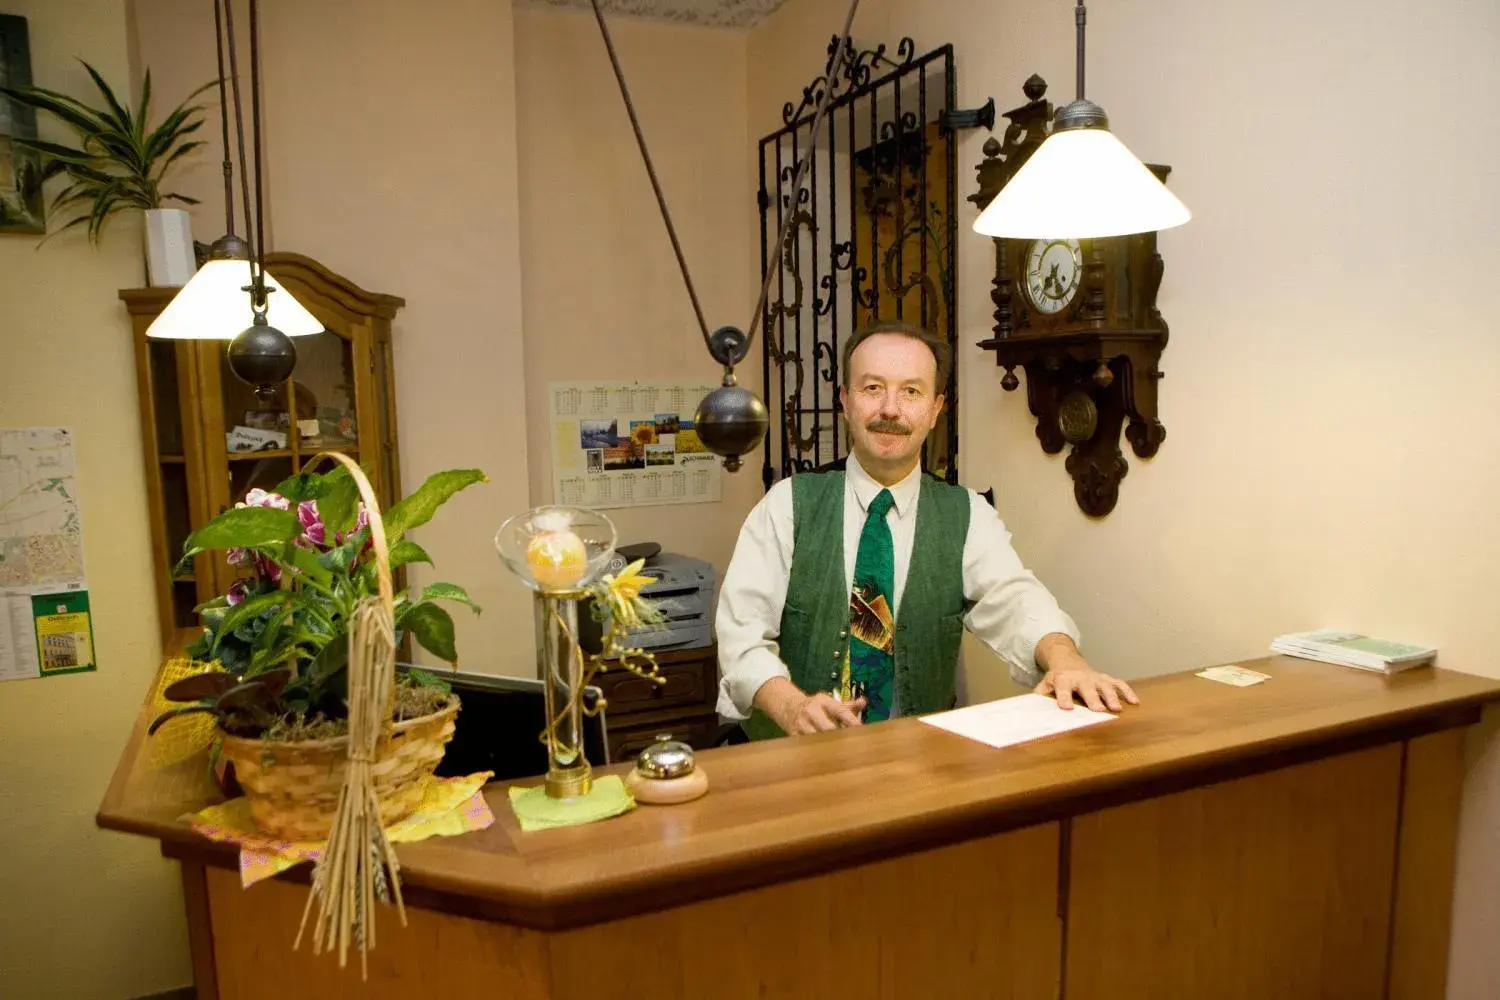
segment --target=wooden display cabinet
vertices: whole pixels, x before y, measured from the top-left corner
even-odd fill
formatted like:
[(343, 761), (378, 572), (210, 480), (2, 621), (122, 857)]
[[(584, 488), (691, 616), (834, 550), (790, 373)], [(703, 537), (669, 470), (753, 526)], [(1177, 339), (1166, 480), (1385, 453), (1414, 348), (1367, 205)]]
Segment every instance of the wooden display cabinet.
[[(257, 487), (270, 490), (308, 463), (319, 451), (340, 451), (358, 459), (386, 509), (401, 495), (390, 325), (404, 299), (364, 290), (304, 255), (281, 252), (266, 255), (266, 269), (326, 327), (323, 333), (296, 338), (297, 365), (289, 381), (271, 400), (263, 400), (228, 370), (225, 341), (155, 340), (145, 336), (149, 325), (179, 289), (172, 287), (121, 290), (133, 328), (155, 573), (155, 590), (164, 641), (199, 628), (193, 607), (226, 592), (238, 573), (219, 552), (200, 555), (192, 572), (172, 577), (189, 533)], [(284, 434), (284, 442), (259, 451), (231, 450), (229, 436), (239, 426)]]

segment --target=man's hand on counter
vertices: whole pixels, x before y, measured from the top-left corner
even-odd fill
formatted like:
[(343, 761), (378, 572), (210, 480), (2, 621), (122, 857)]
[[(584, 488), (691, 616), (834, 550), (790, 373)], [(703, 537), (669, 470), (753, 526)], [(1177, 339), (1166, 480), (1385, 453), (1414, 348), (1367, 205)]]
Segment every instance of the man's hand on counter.
[(1073, 709), (1075, 696), (1093, 711), (1122, 711), (1122, 701), (1134, 705), (1140, 702), (1128, 683), (1096, 670), (1088, 664), (1070, 637), (1057, 633), (1045, 637), (1037, 644), (1036, 661), (1046, 671), (1042, 680), (1035, 689), (1035, 693), (1055, 697), (1060, 707), (1069, 710)]
[(863, 697), (848, 703), (842, 703), (826, 692), (806, 694), (787, 678), (775, 677), (763, 684), (755, 696), (755, 702), (788, 735), (806, 734), (862, 724), (861, 713), (867, 702)]

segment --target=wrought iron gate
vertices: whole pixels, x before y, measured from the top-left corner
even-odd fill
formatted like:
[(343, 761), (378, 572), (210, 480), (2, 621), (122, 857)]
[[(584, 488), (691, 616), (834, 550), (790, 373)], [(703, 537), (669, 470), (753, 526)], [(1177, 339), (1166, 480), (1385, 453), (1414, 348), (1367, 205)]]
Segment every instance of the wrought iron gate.
[[(771, 413), (762, 472), (767, 490), (779, 478), (839, 460), (848, 451), (838, 417), (841, 347), (855, 330), (876, 320), (902, 319), (945, 337), (956, 349), (956, 138), (947, 119), (954, 110), (956, 83), (952, 45), (945, 45), (917, 58), (911, 38), (902, 38), (892, 59), (884, 46), (856, 53), (851, 44), (837, 70), (814, 79), (802, 92), (800, 104), (783, 107), (784, 126), (760, 139), (761, 278), (776, 267), (762, 333), (765, 367), (764, 398)], [(945, 388), (947, 407), (923, 448), (923, 467), (950, 482), (957, 482), (957, 351)], [(825, 88), (832, 88), (822, 132), (801, 190), (793, 192), (796, 168), (810, 140), (814, 113)], [(788, 212), (793, 219), (784, 244), (773, 247)], [(828, 44), (829, 68), (835, 65), (836, 36)]]

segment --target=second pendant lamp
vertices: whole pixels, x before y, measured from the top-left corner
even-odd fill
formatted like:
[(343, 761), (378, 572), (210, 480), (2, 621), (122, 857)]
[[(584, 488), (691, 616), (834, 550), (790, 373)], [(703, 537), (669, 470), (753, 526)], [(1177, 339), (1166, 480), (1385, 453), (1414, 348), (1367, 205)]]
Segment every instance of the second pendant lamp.
[(1086, 8), (1080, 0), (1075, 9), (1077, 40), (1077, 98), (1057, 110), (1050, 135), (990, 202), (974, 223), (975, 232), (991, 237), (1033, 239), (1081, 239), (1111, 237), (1171, 228), (1190, 221), (1191, 212), (1110, 130), (1104, 109), (1084, 97), (1084, 38)]

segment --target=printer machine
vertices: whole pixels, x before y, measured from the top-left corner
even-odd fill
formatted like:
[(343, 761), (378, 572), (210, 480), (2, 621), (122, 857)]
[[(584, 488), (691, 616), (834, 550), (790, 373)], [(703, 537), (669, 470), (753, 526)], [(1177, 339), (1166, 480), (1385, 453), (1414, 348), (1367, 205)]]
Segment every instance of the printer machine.
[[(639, 627), (628, 631), (623, 638), (629, 645), (653, 652), (707, 647), (714, 641), (712, 624), (716, 593), (716, 573), (708, 562), (675, 553), (660, 553), (646, 558), (642, 574), (655, 578), (655, 582), (642, 588), (641, 594), (654, 602), (666, 620), (659, 625)], [(588, 652), (598, 652), (602, 642), (602, 632), (610, 624), (607, 610), (602, 623), (594, 621), (591, 598), (579, 610), (580, 643)], [(617, 575), (631, 562), (629, 546), (613, 555), (604, 572)]]

